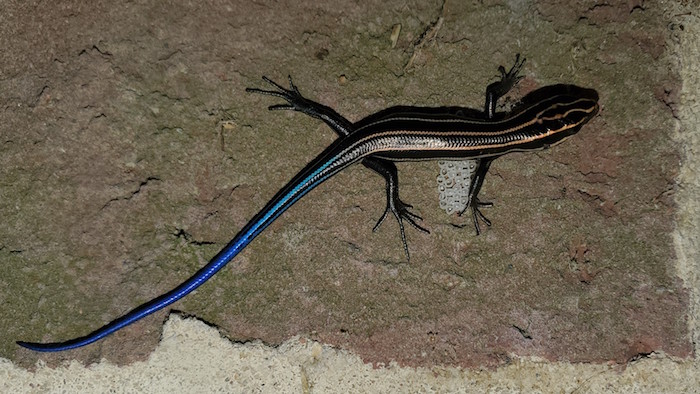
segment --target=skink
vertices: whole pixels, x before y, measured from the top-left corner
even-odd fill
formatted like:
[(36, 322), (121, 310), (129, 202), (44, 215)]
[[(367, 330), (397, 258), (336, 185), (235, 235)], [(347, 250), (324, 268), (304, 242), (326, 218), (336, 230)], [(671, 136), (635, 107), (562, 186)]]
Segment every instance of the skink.
[(52, 352), (78, 348), (96, 341), (126, 326), (179, 300), (200, 286), (233, 259), (259, 234), (292, 205), (315, 187), (352, 164), (360, 162), (382, 175), (386, 179), (387, 206), (375, 229), (380, 225), (390, 212), (398, 219), (404, 250), (408, 253), (403, 224), (403, 219), (420, 230), (427, 231), (416, 222), (422, 218), (408, 210), (412, 207), (399, 199), (397, 170), (392, 161), (407, 160), (453, 159), (478, 159), (479, 163), (471, 184), (467, 207), (471, 209), (475, 229), (479, 232), (479, 219), (490, 224), (478, 208), (491, 204), (479, 202), (478, 195), (491, 162), (496, 158), (510, 152), (539, 150), (557, 144), (575, 133), (598, 112), (598, 95), (596, 91), (571, 85), (556, 85), (543, 88), (527, 96), (522, 107), (506, 115), (498, 115), (495, 110), (497, 100), (508, 92), (520, 78), (518, 74), (523, 63), (518, 56), (514, 65), (508, 72), (500, 66), (500, 80), (488, 86), (484, 112), (458, 107), (429, 108), (425, 107), (394, 107), (381, 111), (355, 123), (349, 121), (331, 108), (304, 98), (290, 79), (290, 89), (285, 88), (264, 77), (276, 89), (266, 90), (248, 88), (248, 92), (270, 95), (284, 99), (287, 103), (270, 106), (270, 110), (295, 110), (322, 120), (338, 134), (339, 138), (306, 166), (266, 204), (212, 260), (187, 280), (172, 290), (140, 306), (85, 336), (62, 342), (47, 343), (17, 342), (20, 346), (37, 351)]

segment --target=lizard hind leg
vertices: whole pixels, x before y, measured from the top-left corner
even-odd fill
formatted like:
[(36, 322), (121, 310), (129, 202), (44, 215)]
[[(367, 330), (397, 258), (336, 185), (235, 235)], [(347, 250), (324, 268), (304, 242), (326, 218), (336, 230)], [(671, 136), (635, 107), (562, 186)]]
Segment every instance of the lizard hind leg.
[(429, 230), (417, 223), (423, 219), (420, 216), (410, 211), (412, 205), (405, 203), (399, 198), (397, 169), (394, 163), (390, 161), (376, 158), (368, 158), (363, 161), (364, 165), (378, 173), (384, 177), (386, 181), (386, 209), (372, 230), (376, 232), (381, 225), (388, 216), (390, 211), (397, 220), (399, 227), (402, 242), (406, 256), (410, 261), (410, 256), (405, 233), (404, 220), (419, 231), (429, 234)]
[(254, 88), (246, 88), (246, 92), (271, 96), (280, 98), (286, 101), (286, 103), (280, 104), (275, 104), (268, 107), (270, 111), (281, 110), (288, 110), (300, 112), (312, 117), (323, 121), (339, 136), (346, 136), (354, 131), (353, 123), (331, 108), (327, 106), (304, 97), (294, 83), (291, 76), (288, 76), (289, 82), (289, 89), (285, 88), (264, 75), (262, 79), (276, 89), (269, 90)]

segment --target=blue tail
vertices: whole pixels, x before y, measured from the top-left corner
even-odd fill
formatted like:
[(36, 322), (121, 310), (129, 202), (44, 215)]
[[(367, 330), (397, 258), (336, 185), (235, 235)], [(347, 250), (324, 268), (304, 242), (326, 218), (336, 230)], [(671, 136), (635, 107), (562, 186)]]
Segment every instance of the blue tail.
[(350, 165), (360, 160), (361, 155), (347, 153), (348, 138), (337, 140), (299, 173), (271, 199), (268, 203), (238, 234), (235, 238), (208, 263), (187, 280), (172, 290), (138, 307), (89, 334), (85, 336), (62, 342), (48, 343), (37, 343), (18, 341), (17, 344), (31, 350), (45, 352), (57, 352), (82, 347), (98, 340), (177, 301), (196, 289), (208, 280), (227, 264), (251, 242), (261, 232), (266, 228), (278, 217), (299, 199), (328, 178)]
[(165, 307), (184, 297), (204, 283), (236, 256), (251, 240), (244, 237), (238, 236), (220, 252), (204, 267), (186, 281), (174, 289), (134, 309), (125, 315), (105, 325), (99, 329), (85, 336), (63, 342), (49, 343), (37, 343), (18, 341), (17, 344), (31, 350), (43, 352), (57, 352), (81, 347), (101, 339), (132, 323)]

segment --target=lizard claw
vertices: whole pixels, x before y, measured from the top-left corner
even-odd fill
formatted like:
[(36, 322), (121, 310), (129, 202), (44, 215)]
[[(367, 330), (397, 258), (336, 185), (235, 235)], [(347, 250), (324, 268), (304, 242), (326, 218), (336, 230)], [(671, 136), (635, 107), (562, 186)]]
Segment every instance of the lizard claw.
[(476, 233), (478, 236), (481, 232), (479, 223), (479, 219), (484, 222), (487, 226), (491, 226), (491, 221), (481, 212), (480, 208), (485, 207), (492, 207), (494, 203), (488, 202), (482, 202), (477, 199), (474, 199), (474, 202), (466, 207), (459, 214), (461, 217), (465, 211), (471, 206), (473, 223), (475, 227)]
[(389, 201), (383, 214), (373, 228), (373, 232), (376, 232), (380, 226), (384, 221), (390, 212), (394, 215), (398, 222), (404, 250), (408, 260), (410, 260), (410, 256), (407, 244), (403, 220), (405, 220), (415, 228), (425, 233), (429, 234), (431, 232), (417, 223), (423, 218), (409, 210), (413, 206), (403, 202), (397, 198), (396, 201)]
[(272, 105), (267, 108), (270, 110), (293, 110), (314, 115), (313, 111), (315, 103), (311, 102), (302, 96), (298, 89), (294, 84), (291, 76), (288, 76), (289, 82), (289, 89), (285, 88), (267, 77), (263, 76), (264, 81), (276, 88), (273, 90), (268, 90), (256, 88), (246, 88), (246, 92), (267, 95), (277, 97), (287, 101), (288, 104), (280, 104)]

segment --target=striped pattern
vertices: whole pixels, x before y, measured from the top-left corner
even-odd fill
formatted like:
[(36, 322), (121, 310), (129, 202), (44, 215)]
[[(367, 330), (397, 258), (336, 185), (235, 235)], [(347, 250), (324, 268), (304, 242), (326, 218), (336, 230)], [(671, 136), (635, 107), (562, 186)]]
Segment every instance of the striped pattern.
[(547, 96), (501, 120), (485, 120), (460, 116), (450, 109), (434, 110), (405, 107), (395, 112), (383, 111), (357, 123), (359, 127), (354, 132), (337, 140), (302, 170), (270, 200), (266, 206), (240, 231), (232, 241), (205, 266), (178, 287), (138, 307), (86, 336), (63, 342), (47, 343), (17, 342), (22, 346), (36, 351), (55, 352), (81, 347), (96, 341), (136, 321), (177, 301), (203, 284), (227, 264), (272, 222), (308, 192), (343, 169), (369, 156), (395, 160), (423, 160), (445, 158), (475, 158), (499, 156), (510, 152), (542, 149), (555, 144), (574, 134), (598, 112), (598, 97), (595, 91), (568, 85), (559, 85), (558, 93)]

